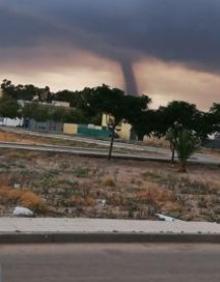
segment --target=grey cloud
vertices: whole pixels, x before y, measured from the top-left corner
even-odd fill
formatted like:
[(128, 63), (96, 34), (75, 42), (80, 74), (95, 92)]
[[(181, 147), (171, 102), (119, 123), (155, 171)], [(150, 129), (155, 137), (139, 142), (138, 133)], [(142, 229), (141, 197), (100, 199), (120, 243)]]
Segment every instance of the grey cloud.
[(186, 64), (190, 67), (216, 72), (220, 72), (220, 58), (219, 54), (220, 46), (220, 0), (186, 0), (182, 1), (172, 0), (80, 0), (44, 0), (39, 1), (31, 0), (1, 0), (0, 5), (0, 33), (1, 39), (0, 48), (16, 46), (32, 46), (38, 42), (52, 39), (58, 42), (64, 42), (93, 52), (117, 61), (121, 64), (126, 79), (127, 89), (130, 93), (138, 92), (132, 69), (133, 63), (143, 57), (152, 57), (168, 61), (173, 61)]

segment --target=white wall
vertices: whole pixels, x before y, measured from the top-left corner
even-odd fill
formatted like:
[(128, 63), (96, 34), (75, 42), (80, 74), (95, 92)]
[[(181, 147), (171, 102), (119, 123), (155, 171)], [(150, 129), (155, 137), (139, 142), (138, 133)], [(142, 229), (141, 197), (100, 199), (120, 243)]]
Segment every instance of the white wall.
[(17, 119), (4, 118), (0, 118), (0, 125), (3, 126), (16, 127), (20, 125), (20, 127), (23, 123), (23, 119), (15, 118)]

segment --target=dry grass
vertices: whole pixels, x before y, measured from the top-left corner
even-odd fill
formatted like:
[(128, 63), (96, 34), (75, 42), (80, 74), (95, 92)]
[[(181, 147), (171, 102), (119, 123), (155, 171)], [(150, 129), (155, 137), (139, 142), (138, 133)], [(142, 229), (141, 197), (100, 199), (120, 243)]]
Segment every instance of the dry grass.
[(115, 187), (116, 185), (115, 181), (110, 177), (108, 177), (103, 180), (103, 185), (106, 187)]
[[(0, 202), (5, 208), (3, 215), (18, 203), (36, 210), (42, 210), (43, 205), (47, 207), (46, 215), (53, 216), (65, 216), (73, 217), (77, 216), (88, 217), (123, 218), (146, 219), (155, 219), (155, 213), (161, 213), (185, 220), (197, 220), (220, 221), (220, 175), (218, 167), (195, 166), (189, 166), (188, 174), (182, 175), (176, 172), (176, 169), (164, 163), (128, 161), (116, 160), (109, 162), (103, 159), (96, 159), (56, 154), (22, 152), (18, 154), (16, 150), (0, 150), (0, 184)], [(10, 188), (19, 183), (19, 189)]]
[(137, 192), (137, 198), (141, 200), (141, 199), (145, 199), (148, 201), (152, 201), (158, 203), (166, 202), (168, 201), (175, 200), (175, 194), (167, 189), (164, 189), (157, 185), (153, 183), (147, 183), (146, 188), (142, 189), (141, 191)]
[(69, 206), (80, 207), (78, 206), (85, 207), (94, 207), (96, 203), (95, 199), (91, 197), (87, 196), (88, 197), (77, 196), (73, 196), (70, 198), (69, 205)]
[(36, 212), (41, 212), (45, 210), (45, 208), (44, 204), (42, 200), (39, 196), (34, 193), (30, 191), (23, 190), (19, 190), (6, 186), (1, 186), (0, 189), (0, 196), (3, 200), (5, 204), (9, 203), (17, 205), (21, 205), (24, 207), (29, 208)]
[(22, 141), (22, 138), (19, 138), (16, 134), (12, 133), (5, 132), (1, 130), (0, 131), (0, 140), (6, 142), (13, 142)]
[(21, 194), (19, 201), (20, 202), (22, 206), (32, 209), (36, 211), (41, 211), (44, 205), (42, 200), (39, 196), (34, 193), (30, 191), (27, 191)]

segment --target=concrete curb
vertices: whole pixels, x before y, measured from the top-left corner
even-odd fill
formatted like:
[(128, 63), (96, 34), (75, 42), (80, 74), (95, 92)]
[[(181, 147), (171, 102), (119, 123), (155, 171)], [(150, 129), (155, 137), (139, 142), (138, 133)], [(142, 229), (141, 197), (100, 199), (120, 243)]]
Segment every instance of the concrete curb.
[(167, 234), (159, 233), (161, 234), (131, 233), (120, 233), (114, 232), (116, 233), (10, 233), (0, 234), (0, 244), (19, 244), (52, 243), (203, 243), (220, 244), (220, 234)]

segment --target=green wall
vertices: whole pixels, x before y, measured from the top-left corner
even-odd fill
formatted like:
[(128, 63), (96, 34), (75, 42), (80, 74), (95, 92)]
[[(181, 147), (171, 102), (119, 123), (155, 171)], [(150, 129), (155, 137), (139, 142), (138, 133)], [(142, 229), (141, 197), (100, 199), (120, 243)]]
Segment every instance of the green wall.
[(90, 128), (86, 127), (88, 126), (83, 125), (79, 125), (78, 128), (78, 135), (91, 137), (102, 138), (109, 138), (110, 136), (110, 131), (108, 130), (102, 129), (102, 130)]

